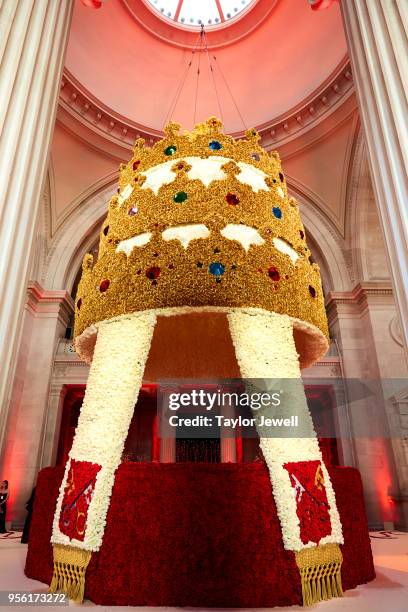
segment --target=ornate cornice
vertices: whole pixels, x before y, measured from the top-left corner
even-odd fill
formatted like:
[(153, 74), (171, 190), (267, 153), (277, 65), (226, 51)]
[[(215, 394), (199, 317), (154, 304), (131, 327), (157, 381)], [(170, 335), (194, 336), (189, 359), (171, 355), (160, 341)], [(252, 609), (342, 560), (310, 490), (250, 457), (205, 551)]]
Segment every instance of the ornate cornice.
[(342, 305), (356, 307), (359, 309), (366, 306), (368, 301), (373, 298), (379, 299), (382, 304), (386, 298), (386, 302), (392, 299), (393, 293), (391, 283), (388, 281), (365, 281), (367, 282), (358, 283), (352, 291), (339, 292), (335, 291), (329, 293), (326, 300), (326, 307), (329, 312), (335, 308)]
[(350, 63), (347, 55), (339, 65), (320, 87), (298, 105), (282, 115), (266, 123), (256, 127), (262, 137), (262, 146), (269, 148), (280, 147), (313, 128), (342, 105), (354, 91), (353, 80)]
[[(344, 58), (342, 62), (323, 84), (301, 103), (287, 112), (272, 120), (261, 125), (255, 126), (261, 135), (261, 145), (267, 148), (279, 147), (313, 128), (343, 104), (354, 91), (352, 75), (348, 58)], [(131, 149), (136, 138), (143, 137), (149, 145), (162, 138), (162, 132), (137, 123), (121, 115), (108, 107), (94, 96), (65, 69), (62, 77), (59, 103), (61, 108), (71, 117), (96, 135), (127, 151)], [(239, 138), (244, 133), (238, 132), (232, 135)], [(63, 113), (60, 113), (60, 121), (64, 122)]]
[(26, 308), (30, 310), (33, 314), (40, 315), (48, 315), (52, 314), (61, 317), (64, 322), (67, 321), (72, 314), (74, 309), (74, 302), (67, 290), (52, 290), (44, 289), (38, 282), (29, 282), (27, 289), (27, 295)]

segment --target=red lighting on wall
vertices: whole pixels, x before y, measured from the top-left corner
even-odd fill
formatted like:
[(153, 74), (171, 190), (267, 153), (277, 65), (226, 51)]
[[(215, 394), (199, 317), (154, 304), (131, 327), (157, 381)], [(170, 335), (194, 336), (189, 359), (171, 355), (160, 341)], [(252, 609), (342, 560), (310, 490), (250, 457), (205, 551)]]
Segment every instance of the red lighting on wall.
[(328, 8), (334, 4), (334, 3), (340, 1), (338, 0), (309, 0), (309, 4), (311, 5), (312, 10), (316, 10), (315, 11)]
[(81, 0), (82, 3), (85, 7), (90, 8), (97, 9), (101, 8), (103, 0)]

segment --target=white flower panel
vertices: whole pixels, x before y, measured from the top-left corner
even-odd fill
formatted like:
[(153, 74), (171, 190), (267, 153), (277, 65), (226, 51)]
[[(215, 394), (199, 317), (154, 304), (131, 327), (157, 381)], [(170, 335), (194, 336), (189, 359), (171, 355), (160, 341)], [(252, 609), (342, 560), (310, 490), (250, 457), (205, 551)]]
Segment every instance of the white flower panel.
[(152, 233), (146, 232), (135, 236), (129, 239), (124, 240), (119, 243), (116, 249), (116, 252), (124, 252), (128, 256), (132, 253), (133, 248), (145, 246), (151, 240)]
[(228, 224), (220, 232), (222, 236), (230, 240), (237, 240), (247, 252), (252, 245), (262, 245), (264, 242), (264, 240), (256, 229), (245, 225), (239, 224)]
[(210, 232), (208, 228), (203, 224), (190, 224), (192, 225), (179, 226), (171, 227), (164, 230), (162, 234), (163, 240), (167, 241), (174, 240), (179, 240), (182, 245), (186, 250), (189, 245), (190, 241), (197, 239), (204, 239), (210, 237)]

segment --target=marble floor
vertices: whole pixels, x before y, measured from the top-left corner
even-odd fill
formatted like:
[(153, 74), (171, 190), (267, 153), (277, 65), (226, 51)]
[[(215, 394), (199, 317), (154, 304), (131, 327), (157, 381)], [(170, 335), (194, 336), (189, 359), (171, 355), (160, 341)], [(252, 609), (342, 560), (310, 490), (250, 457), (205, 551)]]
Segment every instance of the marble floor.
[[(368, 584), (346, 592), (344, 598), (336, 599), (316, 605), (312, 609), (320, 609), (325, 612), (381, 612), (385, 611), (396, 612), (408, 612), (408, 533), (394, 533), (388, 536), (373, 532), (371, 541), (374, 556), (377, 576), (376, 580)], [(41, 592), (46, 594), (47, 588), (45, 584), (26, 578), (23, 571), (26, 552), (26, 545), (22, 545), (16, 534), (12, 534), (5, 538), (0, 538), (0, 600), (3, 604), (5, 592), (10, 591)], [(45, 605), (40, 608), (51, 610), (62, 610), (65, 606)], [(281, 612), (296, 609), (292, 607), (275, 609)], [(41, 607), (32, 605), (21, 606), (34, 610)], [(87, 607), (95, 606), (87, 600), (83, 605)], [(129, 607), (116, 607), (115, 610), (129, 610)], [(152, 608), (145, 608), (146, 612), (153, 612)], [(98, 608), (107, 610), (110, 608), (101, 606)], [(1, 610), (6, 606), (0, 605)], [(165, 610), (176, 610), (169, 608)], [(138, 609), (143, 612), (143, 608)]]

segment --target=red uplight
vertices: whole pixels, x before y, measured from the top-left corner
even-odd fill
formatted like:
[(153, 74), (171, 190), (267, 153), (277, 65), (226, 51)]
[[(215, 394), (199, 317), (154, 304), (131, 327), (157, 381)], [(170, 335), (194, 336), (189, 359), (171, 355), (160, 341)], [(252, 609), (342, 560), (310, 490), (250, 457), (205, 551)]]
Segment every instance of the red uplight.
[(312, 10), (319, 10), (328, 8), (332, 5), (339, 0), (309, 0), (309, 4), (311, 5)]
[(103, 0), (81, 0), (82, 3), (85, 7), (90, 8), (97, 9), (101, 8)]

